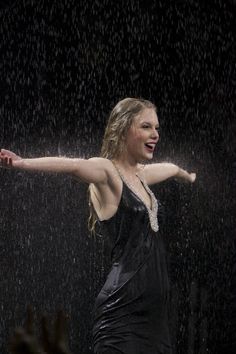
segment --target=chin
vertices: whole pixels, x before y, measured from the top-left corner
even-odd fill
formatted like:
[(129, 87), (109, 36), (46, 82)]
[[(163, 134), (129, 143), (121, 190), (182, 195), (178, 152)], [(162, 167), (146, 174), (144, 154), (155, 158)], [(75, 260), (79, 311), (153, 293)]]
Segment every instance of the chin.
[(152, 160), (153, 158), (153, 153), (149, 153), (151, 154), (147, 154), (146, 157), (147, 160)]
[(153, 155), (146, 155), (142, 157), (139, 162), (150, 161), (153, 159)]

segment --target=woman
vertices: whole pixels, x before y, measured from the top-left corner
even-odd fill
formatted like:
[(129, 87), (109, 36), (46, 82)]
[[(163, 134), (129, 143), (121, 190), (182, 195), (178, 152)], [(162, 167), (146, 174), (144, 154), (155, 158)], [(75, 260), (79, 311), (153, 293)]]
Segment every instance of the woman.
[(89, 184), (90, 206), (90, 215), (89, 224), (90, 230), (94, 230), (97, 221), (104, 235), (108, 236), (112, 246), (111, 258), (112, 266), (105, 283), (96, 300), (95, 307), (95, 322), (93, 331), (95, 354), (113, 354), (117, 353), (130, 354), (148, 354), (171, 353), (167, 319), (168, 281), (164, 247), (158, 231), (158, 221), (157, 217), (158, 207), (157, 201), (148, 186), (165, 180), (172, 177), (177, 177), (185, 181), (194, 182), (196, 177), (194, 173), (189, 173), (171, 163), (158, 163), (143, 165), (142, 161), (151, 161), (159, 136), (158, 131), (159, 125), (155, 106), (147, 100), (131, 98), (126, 98), (118, 103), (111, 112), (105, 133), (100, 157), (88, 159), (73, 159), (61, 157), (48, 157), (32, 159), (24, 159), (7, 150), (1, 150), (1, 162), (3, 166), (27, 170), (34, 170), (67, 173)]

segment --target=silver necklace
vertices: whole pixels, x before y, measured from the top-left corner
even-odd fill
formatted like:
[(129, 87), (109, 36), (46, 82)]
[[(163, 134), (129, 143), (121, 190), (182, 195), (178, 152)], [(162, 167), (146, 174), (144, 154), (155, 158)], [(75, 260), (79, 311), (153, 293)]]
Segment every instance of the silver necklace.
[(154, 194), (150, 189), (149, 187), (143, 178), (137, 173), (135, 174), (139, 179), (143, 185), (147, 193), (150, 195), (151, 199), (151, 208), (149, 207), (141, 195), (137, 193), (133, 185), (133, 184), (128, 181), (127, 180), (121, 172), (118, 166), (113, 162), (114, 165), (117, 170), (117, 171), (121, 178), (125, 183), (131, 190), (143, 203), (147, 210), (151, 227), (156, 233), (159, 229), (157, 214), (158, 212), (158, 204)]

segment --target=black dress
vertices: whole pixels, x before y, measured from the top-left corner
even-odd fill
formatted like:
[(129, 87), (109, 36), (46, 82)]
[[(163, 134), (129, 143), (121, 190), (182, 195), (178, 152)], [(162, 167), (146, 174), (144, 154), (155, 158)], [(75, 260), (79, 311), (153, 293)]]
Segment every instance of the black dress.
[(112, 266), (105, 283), (95, 302), (95, 321), (93, 330), (94, 348), (95, 354), (172, 354), (169, 333), (167, 315), (167, 306), (169, 286), (164, 245), (159, 233), (157, 225), (157, 215), (151, 214), (157, 202), (154, 196), (143, 180), (141, 180), (145, 188), (152, 198), (152, 210), (150, 210), (128, 185), (123, 180), (123, 188), (120, 202), (116, 214), (108, 220), (100, 222), (101, 229), (104, 236), (107, 236), (112, 244)]

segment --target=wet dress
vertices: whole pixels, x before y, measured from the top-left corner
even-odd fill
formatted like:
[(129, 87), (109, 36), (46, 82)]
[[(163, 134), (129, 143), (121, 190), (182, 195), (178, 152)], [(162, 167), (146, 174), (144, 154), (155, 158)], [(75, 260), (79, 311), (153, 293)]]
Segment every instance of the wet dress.
[(123, 184), (121, 198), (117, 211), (114, 216), (107, 220), (99, 221), (103, 235), (107, 237), (112, 244), (111, 251), (112, 266), (105, 283), (96, 300), (94, 312), (95, 321), (93, 330), (94, 354), (171, 354), (172, 352), (169, 335), (167, 315), (167, 306), (169, 286), (164, 245), (158, 231), (157, 214), (158, 205), (154, 195), (143, 180), (139, 177), (144, 187), (152, 200), (152, 209), (148, 208), (144, 202), (126, 182), (121, 174)]

